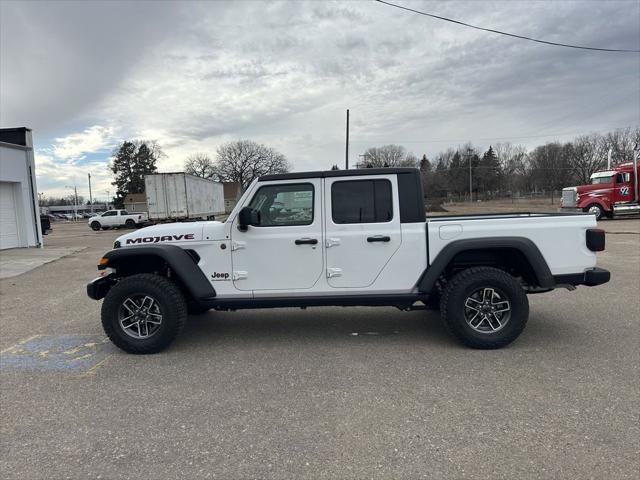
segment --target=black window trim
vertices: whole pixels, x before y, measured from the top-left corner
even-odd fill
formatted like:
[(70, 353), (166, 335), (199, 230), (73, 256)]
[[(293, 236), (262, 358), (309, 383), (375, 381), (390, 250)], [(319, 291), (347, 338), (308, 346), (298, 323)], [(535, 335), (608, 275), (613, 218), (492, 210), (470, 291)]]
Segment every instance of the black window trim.
[[(331, 190), (329, 194), (331, 201), (331, 222), (335, 225), (355, 225), (378, 224), (385, 224), (392, 223), (395, 217), (394, 206), (393, 181), (386, 177), (379, 178), (369, 178), (355, 179), (339, 180), (331, 182)], [(370, 182), (375, 182), (376, 180), (385, 181), (389, 184), (390, 190), (391, 212), (391, 218), (386, 221), (360, 222), (345, 222), (337, 223), (334, 218), (334, 216), (333, 185), (341, 183)], [(374, 204), (374, 217), (375, 215), (375, 206)], [(375, 192), (374, 197), (375, 199)]]
[(250, 206), (252, 204), (253, 200), (258, 194), (262, 188), (282, 186), (291, 187), (307, 185), (311, 186), (312, 200), (311, 204), (312, 208), (312, 215), (311, 219), (309, 223), (299, 223), (283, 225), (254, 225), (254, 227), (259, 228), (287, 227), (309, 226), (313, 224), (315, 220), (315, 185), (310, 182), (297, 182), (295, 183), (271, 183), (259, 186), (249, 201), (246, 205)]

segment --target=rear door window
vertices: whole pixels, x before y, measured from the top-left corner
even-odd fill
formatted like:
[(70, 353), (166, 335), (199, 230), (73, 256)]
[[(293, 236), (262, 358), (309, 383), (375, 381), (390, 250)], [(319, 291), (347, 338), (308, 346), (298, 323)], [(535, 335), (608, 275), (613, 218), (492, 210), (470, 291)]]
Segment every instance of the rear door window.
[(336, 224), (379, 223), (390, 222), (393, 218), (393, 211), (391, 181), (384, 179), (370, 180), (339, 181), (332, 184), (331, 189), (332, 220)]

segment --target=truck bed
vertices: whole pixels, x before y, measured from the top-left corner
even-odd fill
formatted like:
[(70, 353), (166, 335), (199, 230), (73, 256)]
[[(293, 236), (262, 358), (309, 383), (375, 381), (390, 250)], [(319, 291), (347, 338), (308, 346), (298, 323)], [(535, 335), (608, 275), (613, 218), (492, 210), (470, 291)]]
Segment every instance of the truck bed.
[(578, 213), (517, 213), (450, 215), (427, 218), (428, 258), (430, 265), (444, 247), (454, 241), (471, 239), (488, 238), (524, 237), (532, 241), (537, 247), (549, 266), (553, 275), (558, 275), (582, 272), (596, 266), (596, 255), (586, 247), (586, 230), (597, 227), (597, 223), (594, 215)]

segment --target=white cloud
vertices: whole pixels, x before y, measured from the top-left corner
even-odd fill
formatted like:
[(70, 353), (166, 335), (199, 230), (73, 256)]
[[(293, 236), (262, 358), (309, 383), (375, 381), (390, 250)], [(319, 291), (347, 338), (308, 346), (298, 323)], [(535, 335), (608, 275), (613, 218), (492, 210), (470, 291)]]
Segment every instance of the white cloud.
[(65, 197), (72, 192), (71, 187), (76, 187), (79, 195), (89, 200), (88, 172), (91, 174), (92, 193), (93, 199), (106, 200), (108, 189), (112, 195), (115, 190), (111, 183), (112, 177), (106, 163), (102, 161), (85, 162), (80, 166), (72, 162), (65, 162), (44, 151), (36, 151), (34, 156), (36, 165), (38, 191), (50, 197)]
[(81, 132), (68, 134), (66, 136), (55, 139), (52, 149), (55, 157), (64, 160), (75, 160), (83, 158), (84, 154), (100, 151), (114, 146), (114, 139), (115, 128), (96, 125), (94, 125)]

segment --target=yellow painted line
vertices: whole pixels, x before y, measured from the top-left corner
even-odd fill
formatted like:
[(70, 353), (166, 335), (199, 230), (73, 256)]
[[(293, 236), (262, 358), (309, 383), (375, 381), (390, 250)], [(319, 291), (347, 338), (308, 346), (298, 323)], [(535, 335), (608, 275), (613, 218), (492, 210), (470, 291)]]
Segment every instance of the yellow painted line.
[(80, 375), (80, 378), (86, 378), (94, 376), (99, 368), (105, 364), (112, 356), (113, 355), (107, 355), (104, 359), (93, 366), (85, 372)]
[(4, 349), (0, 351), (0, 353), (4, 353), (7, 352), (36, 338), (44, 335), (37, 334), (29, 337), (25, 339), (21, 340), (15, 344)]
[(76, 361), (89, 358), (93, 356), (95, 354), (91, 353), (90, 353), (77, 357), (70, 359), (70, 361)]

